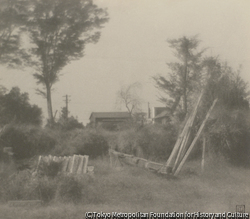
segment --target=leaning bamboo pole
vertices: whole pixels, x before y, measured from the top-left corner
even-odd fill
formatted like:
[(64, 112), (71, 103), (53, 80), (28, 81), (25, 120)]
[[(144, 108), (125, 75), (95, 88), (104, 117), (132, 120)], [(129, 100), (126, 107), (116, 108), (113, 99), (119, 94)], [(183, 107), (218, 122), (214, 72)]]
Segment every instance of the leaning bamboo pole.
[(174, 172), (175, 171), (177, 167), (180, 162), (181, 158), (185, 155), (182, 155), (185, 153), (185, 149), (186, 147), (190, 136), (192, 125), (190, 124), (186, 133), (182, 142), (180, 146), (180, 148), (177, 155), (172, 171)]
[(187, 130), (185, 134), (184, 138), (181, 144), (177, 157), (175, 161), (175, 163), (173, 167), (173, 172), (175, 171), (180, 162), (180, 161), (183, 157), (186, 151), (187, 146), (191, 132), (194, 122), (195, 119), (197, 114), (198, 108), (199, 106), (204, 93), (204, 90), (200, 95), (197, 102), (195, 107), (190, 117), (190, 119), (187, 124)]
[(215, 105), (218, 100), (219, 99), (215, 99), (207, 114), (198, 131), (195, 137), (187, 151), (183, 158), (178, 167), (174, 173), (174, 176), (178, 175), (178, 174), (183, 166), (185, 162), (192, 150), (200, 136), (200, 135), (202, 132), (209, 117)]
[(201, 168), (202, 174), (204, 172), (205, 158), (205, 154), (206, 142), (206, 138), (204, 134), (203, 138), (202, 153)]
[[(175, 172), (178, 165), (178, 161), (179, 163), (181, 159), (183, 159), (184, 156), (187, 151), (186, 145), (188, 142), (188, 141), (190, 134), (192, 126), (190, 128), (190, 132), (187, 132), (186, 136), (185, 137), (185, 138), (181, 144), (183, 144), (180, 147), (177, 157), (175, 161), (175, 164), (172, 170), (174, 172)], [(191, 115), (194, 116), (193, 120), (191, 119), (193, 122), (195, 118), (195, 116), (196, 116), (199, 104), (200, 101), (205, 91), (205, 88), (204, 88), (200, 96), (200, 99), (199, 99), (195, 109), (196, 112), (195, 112)], [(223, 73), (218, 80), (218, 83), (223, 77)], [(214, 101), (217, 102), (217, 99)], [(210, 74), (210, 78), (212, 77)]]
[(187, 131), (188, 125), (187, 125), (189, 122), (189, 118), (185, 125), (183, 129), (183, 130), (179, 136), (171, 153), (170, 156), (167, 161), (165, 166), (166, 168), (167, 173), (172, 172), (172, 169), (174, 165), (174, 163), (178, 154), (178, 152), (180, 149), (180, 145), (181, 145), (183, 141), (183, 137), (184, 138)]
[(176, 165), (180, 156), (181, 152), (183, 148), (186, 144), (188, 140), (187, 137), (187, 133), (191, 131), (191, 127), (192, 127), (195, 117), (197, 113), (198, 107), (200, 104), (204, 92), (203, 91), (199, 97), (199, 98), (195, 107), (195, 109), (192, 114), (187, 121), (180, 135), (177, 140), (177, 141), (165, 165), (167, 169), (167, 171), (171, 169), (171, 172), (173, 169)]

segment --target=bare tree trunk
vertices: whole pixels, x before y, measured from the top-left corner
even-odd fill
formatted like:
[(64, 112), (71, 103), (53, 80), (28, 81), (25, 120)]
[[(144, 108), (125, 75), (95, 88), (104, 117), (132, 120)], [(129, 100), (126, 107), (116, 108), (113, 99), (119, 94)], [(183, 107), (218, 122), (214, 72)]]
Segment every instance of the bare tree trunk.
[(51, 92), (51, 88), (50, 86), (46, 84), (47, 98), (47, 103), (48, 117), (48, 121), (50, 126), (52, 126), (54, 124), (54, 120), (52, 107)]

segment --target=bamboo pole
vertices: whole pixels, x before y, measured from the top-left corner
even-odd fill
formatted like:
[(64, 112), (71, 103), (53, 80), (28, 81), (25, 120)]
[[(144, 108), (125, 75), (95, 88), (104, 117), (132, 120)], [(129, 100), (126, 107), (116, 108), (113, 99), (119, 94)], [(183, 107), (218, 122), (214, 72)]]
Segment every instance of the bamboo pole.
[(211, 112), (215, 105), (218, 99), (215, 99), (206, 116), (195, 137), (189, 148), (186, 153), (179, 165), (175, 172), (174, 171), (174, 176), (178, 175), (178, 174), (180, 171), (185, 162), (192, 150), (195, 145), (195, 144), (199, 138), (201, 133), (202, 132), (205, 125), (211, 113)]
[[(187, 121), (184, 127), (182, 132), (178, 138), (176, 143), (166, 163), (167, 169), (172, 168), (174, 169), (177, 164), (179, 160), (180, 155), (183, 148), (186, 144), (188, 139), (186, 138), (189, 137), (187, 133), (192, 130), (189, 128), (192, 127), (195, 117), (197, 113), (198, 107), (201, 101), (204, 91), (203, 91), (199, 97), (198, 101), (192, 114)], [(175, 163), (173, 163), (174, 161), (175, 158)]]
[(190, 126), (182, 142), (176, 158), (173, 168), (173, 172), (175, 171), (179, 163), (179, 162), (183, 156), (184, 152), (185, 153), (184, 151), (186, 147), (188, 140), (190, 136), (191, 130), (191, 126)]
[(165, 166), (167, 167), (167, 173), (171, 167), (171, 169), (172, 169), (174, 165), (174, 160), (175, 162), (177, 155), (178, 157), (178, 151), (180, 150), (180, 146), (183, 141), (183, 139), (187, 131), (187, 126), (188, 128), (187, 123), (190, 121), (188, 120), (185, 125), (182, 132), (179, 136), (171, 153), (170, 156), (167, 161)]
[(206, 142), (206, 138), (204, 134), (203, 138), (203, 142), (202, 153), (201, 168), (202, 174), (204, 171), (205, 157), (205, 152)]

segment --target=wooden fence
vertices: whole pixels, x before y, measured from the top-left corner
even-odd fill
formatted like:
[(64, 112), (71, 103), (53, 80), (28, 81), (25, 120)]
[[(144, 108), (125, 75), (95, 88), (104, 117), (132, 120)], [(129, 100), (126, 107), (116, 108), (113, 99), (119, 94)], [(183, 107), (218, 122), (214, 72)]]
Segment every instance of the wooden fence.
[(50, 156), (39, 156), (38, 162), (37, 166), (36, 171), (40, 169), (38, 168), (44, 163), (56, 162), (61, 163), (61, 171), (67, 173), (80, 174), (84, 174), (88, 172), (93, 172), (94, 169), (93, 166), (89, 166), (88, 168), (88, 160), (89, 156), (87, 155), (81, 156), (83, 155), (77, 155), (60, 157), (54, 156), (48, 155)]

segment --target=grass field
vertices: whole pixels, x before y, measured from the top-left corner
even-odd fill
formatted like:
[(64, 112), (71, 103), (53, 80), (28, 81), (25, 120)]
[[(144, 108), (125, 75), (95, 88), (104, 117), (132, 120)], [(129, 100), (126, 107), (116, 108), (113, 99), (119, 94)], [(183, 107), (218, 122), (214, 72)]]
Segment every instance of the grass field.
[(140, 168), (128, 166), (123, 166), (121, 170), (113, 169), (109, 166), (108, 159), (98, 159), (90, 162), (95, 166), (95, 174), (88, 181), (87, 189), (84, 190), (86, 193), (85, 201), (75, 204), (69, 203), (60, 203), (56, 201), (52, 202), (45, 206), (32, 208), (9, 207), (5, 202), (0, 207), (0, 219), (34, 219), (38, 218), (45, 219), (70, 219), (85, 218), (85, 212), (91, 211), (100, 212), (134, 212), (138, 211), (143, 212), (186, 212), (222, 212), (226, 211), (235, 212), (237, 205), (246, 205), (246, 212), (250, 212), (250, 169), (231, 167), (224, 162), (214, 161), (207, 162), (205, 171), (202, 175), (200, 172), (200, 163), (197, 161), (189, 162), (185, 167), (178, 178), (174, 179), (169, 179)]

